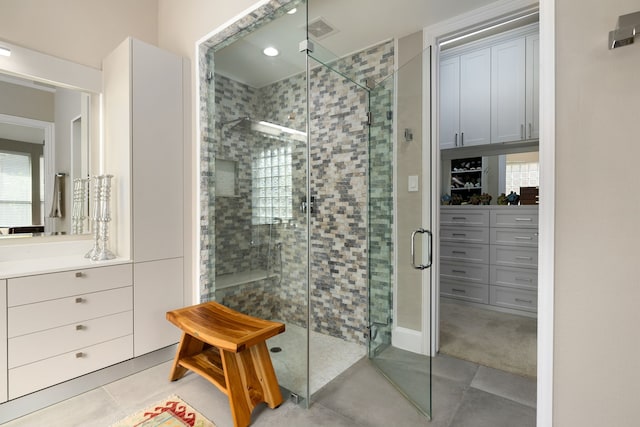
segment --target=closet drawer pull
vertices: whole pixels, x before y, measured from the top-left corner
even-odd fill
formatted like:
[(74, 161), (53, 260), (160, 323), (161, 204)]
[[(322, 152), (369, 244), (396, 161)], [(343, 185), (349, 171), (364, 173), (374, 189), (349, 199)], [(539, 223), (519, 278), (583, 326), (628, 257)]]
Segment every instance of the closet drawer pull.
[(466, 271), (462, 270), (452, 270), (453, 273), (462, 274), (467, 274)]
[(466, 237), (466, 233), (452, 233), (452, 236), (457, 237)]
[(452, 217), (452, 220), (466, 220), (466, 217)]
[(523, 303), (532, 304), (533, 301), (531, 300), (526, 300), (518, 298), (515, 298), (515, 301), (518, 302)]
[(532, 278), (522, 277), (515, 277), (515, 279), (516, 281), (529, 282), (529, 283), (533, 281), (533, 279)]
[(452, 292), (465, 293), (466, 293), (466, 290), (462, 289), (452, 288)]
[(455, 250), (451, 252), (454, 254), (462, 254), (462, 255), (466, 254), (466, 251), (463, 251)]
[(520, 222), (524, 221), (531, 222), (532, 220), (532, 218), (515, 218), (515, 221), (522, 221)]
[(532, 259), (532, 257), (520, 256), (516, 257), (517, 260), (526, 260), (531, 261)]
[(515, 236), (515, 240), (532, 240), (532, 237), (528, 236)]

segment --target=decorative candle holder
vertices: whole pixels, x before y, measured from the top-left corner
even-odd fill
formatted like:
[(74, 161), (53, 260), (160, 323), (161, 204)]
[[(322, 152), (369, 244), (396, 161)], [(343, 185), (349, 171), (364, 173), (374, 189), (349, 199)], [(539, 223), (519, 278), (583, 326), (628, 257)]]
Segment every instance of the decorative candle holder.
[(81, 234), (85, 232), (85, 228), (87, 216), (85, 216), (87, 209), (88, 194), (87, 193), (89, 183), (89, 179), (76, 178), (74, 179), (72, 213), (72, 223), (71, 234)]
[(100, 261), (114, 259), (116, 256), (108, 249), (110, 213), (110, 204), (111, 182), (112, 175), (102, 175), (94, 177), (93, 194), (93, 204), (91, 217), (94, 237), (94, 248), (84, 256), (94, 261)]

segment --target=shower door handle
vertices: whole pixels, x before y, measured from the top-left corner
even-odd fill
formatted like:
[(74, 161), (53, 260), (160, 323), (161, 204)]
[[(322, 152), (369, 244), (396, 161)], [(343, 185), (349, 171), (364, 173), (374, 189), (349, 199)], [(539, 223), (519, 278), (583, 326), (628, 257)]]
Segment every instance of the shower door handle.
[[(411, 238), (411, 261), (413, 269), (423, 270), (431, 267), (432, 263), (432, 233), (428, 230), (421, 228), (419, 228), (412, 233)], [(415, 260), (415, 238), (416, 234), (425, 234), (425, 232), (428, 236), (428, 262), (425, 266), (424, 264), (416, 265)]]

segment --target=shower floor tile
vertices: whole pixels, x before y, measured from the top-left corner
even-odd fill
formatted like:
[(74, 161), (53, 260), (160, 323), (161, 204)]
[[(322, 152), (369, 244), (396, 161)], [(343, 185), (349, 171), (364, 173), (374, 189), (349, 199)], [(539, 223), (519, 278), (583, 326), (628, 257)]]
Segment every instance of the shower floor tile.
[[(360, 344), (348, 342), (338, 338), (312, 331), (310, 335), (310, 381), (310, 394), (315, 393), (366, 355), (366, 346)], [(306, 364), (307, 350), (306, 339), (307, 329), (298, 326), (287, 324), (285, 332), (267, 340), (267, 345), (271, 350), (277, 347), (282, 350), (278, 352), (270, 351), (272, 362), (280, 385), (301, 396), (305, 396), (306, 384)]]

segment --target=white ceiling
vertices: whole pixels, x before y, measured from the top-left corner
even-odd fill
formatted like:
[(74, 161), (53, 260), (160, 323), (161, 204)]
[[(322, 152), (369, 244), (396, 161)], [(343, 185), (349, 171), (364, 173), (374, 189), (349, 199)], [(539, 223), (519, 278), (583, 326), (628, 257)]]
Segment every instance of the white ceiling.
[[(323, 46), (316, 49), (325, 48), (335, 58), (344, 56), (393, 38), (400, 38), (420, 30), (425, 27), (491, 3), (496, 0), (309, 0), (309, 22), (319, 17), (335, 27), (336, 31), (317, 42)], [(305, 70), (305, 59), (303, 54), (299, 53), (298, 43), (306, 38), (305, 33), (306, 18), (303, 10), (299, 10), (295, 15), (286, 15), (264, 26), (241, 40), (217, 52), (214, 57), (216, 72), (258, 88)], [(266, 46), (275, 46), (282, 54), (270, 59), (261, 53)], [(329, 57), (328, 53), (322, 53), (323, 58)]]

